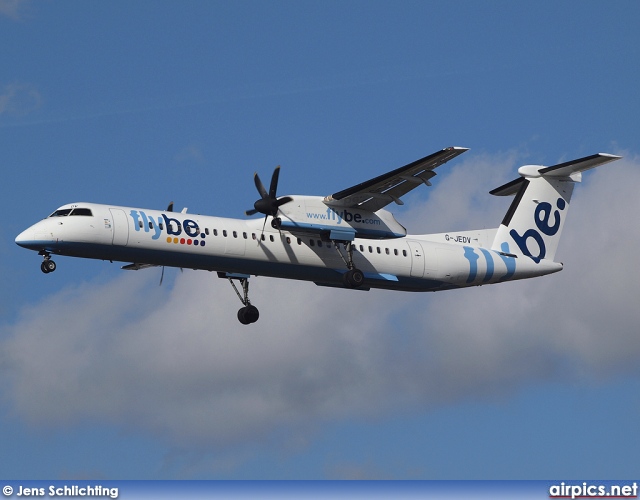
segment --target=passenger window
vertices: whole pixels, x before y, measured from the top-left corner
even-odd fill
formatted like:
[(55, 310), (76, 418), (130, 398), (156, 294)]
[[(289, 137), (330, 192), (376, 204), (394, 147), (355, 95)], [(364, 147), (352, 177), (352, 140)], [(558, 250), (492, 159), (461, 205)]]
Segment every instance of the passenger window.
[(372, 246), (370, 246), (368, 247), (369, 253), (373, 253), (373, 251)]
[(381, 251), (380, 247), (377, 247), (377, 253), (380, 254), (381, 252)]
[(244, 239), (248, 239), (247, 233), (245, 232), (243, 232), (243, 237)]
[(210, 233), (209, 228), (205, 228), (205, 233), (207, 236), (211, 234)]
[(227, 237), (227, 230), (223, 230), (223, 237)]
[(301, 238), (297, 238), (297, 244), (300, 245), (302, 244)]
[(232, 232), (234, 238), (237, 238), (237, 232), (235, 231)]
[(359, 248), (360, 252), (364, 252), (364, 248), (363, 245), (359, 245)]
[(161, 221), (159, 224), (159, 228), (162, 230), (164, 230), (164, 225)]
[(151, 221), (149, 221), (148, 226), (149, 224), (149, 229), (153, 229), (153, 222)]
[(252, 233), (252, 239), (255, 240), (256, 240), (256, 234), (254, 233)]
[(385, 251), (386, 255), (390, 255), (390, 253), (389, 248), (385, 248)]
[(213, 234), (214, 236), (218, 236), (218, 233), (217, 229), (213, 229)]
[(404, 257), (407, 257), (407, 254), (406, 250), (403, 250), (402, 252)]
[(272, 242), (276, 241), (274, 240), (274, 236), (272, 235), (269, 236), (271, 242)]
[(139, 227), (142, 228), (143, 228), (143, 223), (140, 219), (138, 222)]
[(394, 249), (394, 255), (397, 256), (398, 254), (398, 250), (396, 249)]
[(286, 237), (286, 242), (289, 244), (291, 244), (291, 239), (290, 237)]
[(315, 246), (315, 242), (312, 238), (310, 241), (310, 245), (311, 247)]

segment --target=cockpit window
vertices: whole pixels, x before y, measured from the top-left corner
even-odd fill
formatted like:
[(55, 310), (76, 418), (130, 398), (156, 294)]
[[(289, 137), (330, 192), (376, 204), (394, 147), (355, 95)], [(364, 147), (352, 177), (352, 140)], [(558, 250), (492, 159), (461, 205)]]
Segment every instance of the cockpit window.
[(92, 216), (92, 213), (90, 209), (86, 208), (75, 208), (70, 215), (73, 216)]
[(48, 217), (52, 217), (75, 216), (92, 216), (91, 210), (87, 208), (74, 208), (72, 209), (68, 208), (66, 209), (61, 209), (57, 210)]
[(72, 209), (60, 209), (58, 210), (57, 210), (48, 217), (55, 217), (68, 216)]

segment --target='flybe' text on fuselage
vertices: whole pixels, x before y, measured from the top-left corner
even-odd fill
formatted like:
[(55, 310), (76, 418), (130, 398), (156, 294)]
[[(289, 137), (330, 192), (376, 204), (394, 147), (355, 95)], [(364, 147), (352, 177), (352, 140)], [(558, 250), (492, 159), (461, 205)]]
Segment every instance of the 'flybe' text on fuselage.
[[(153, 232), (151, 236), (153, 240), (159, 239), (164, 230), (169, 237), (173, 236), (175, 237), (180, 236), (184, 232), (186, 236), (194, 239), (193, 244), (202, 246), (206, 246), (203, 240), (207, 237), (203, 231), (202, 234), (196, 221), (189, 219), (185, 219), (181, 222), (177, 219), (169, 217), (164, 213), (155, 220), (152, 216), (148, 216), (145, 212), (136, 210), (131, 210), (129, 214), (133, 220), (133, 224), (136, 231)], [(201, 238), (199, 240), (194, 238)]]

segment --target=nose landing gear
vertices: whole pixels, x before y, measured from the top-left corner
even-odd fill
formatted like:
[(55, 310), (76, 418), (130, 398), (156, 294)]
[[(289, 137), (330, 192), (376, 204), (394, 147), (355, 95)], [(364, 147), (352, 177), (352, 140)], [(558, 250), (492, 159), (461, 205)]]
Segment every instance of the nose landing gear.
[(41, 269), (43, 273), (47, 274), (52, 272), (56, 270), (56, 264), (52, 259), (51, 261), (51, 257), (49, 253), (44, 251), (42, 251), (38, 254), (43, 255), (44, 259), (41, 265)]

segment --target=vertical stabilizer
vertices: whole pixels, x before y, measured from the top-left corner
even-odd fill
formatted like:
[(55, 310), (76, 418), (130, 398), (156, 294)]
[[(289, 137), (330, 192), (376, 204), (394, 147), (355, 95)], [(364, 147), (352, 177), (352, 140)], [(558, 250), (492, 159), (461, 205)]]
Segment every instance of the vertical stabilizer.
[(619, 156), (601, 153), (550, 167), (530, 165), (521, 167), (518, 171), (521, 177), (490, 192), (497, 196), (516, 195), (498, 230), (492, 246), (493, 250), (510, 254), (527, 256), (537, 263), (544, 259), (553, 260), (555, 255), (575, 184), (581, 181), (581, 172), (618, 159)]

